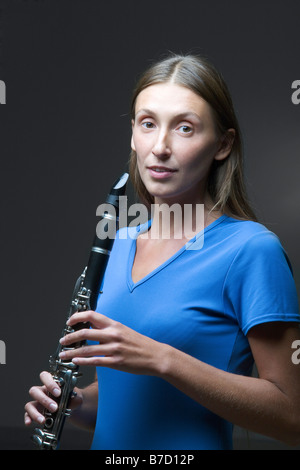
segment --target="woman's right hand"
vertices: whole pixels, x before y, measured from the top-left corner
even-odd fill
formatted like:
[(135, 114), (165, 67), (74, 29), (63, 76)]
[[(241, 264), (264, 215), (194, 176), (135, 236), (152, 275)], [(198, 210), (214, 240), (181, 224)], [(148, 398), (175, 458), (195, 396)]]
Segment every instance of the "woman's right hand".
[[(35, 422), (39, 424), (44, 424), (45, 420), (43, 413), (44, 409), (49, 410), (52, 414), (56, 411), (58, 406), (55, 399), (59, 397), (61, 393), (60, 387), (49, 372), (44, 371), (40, 373), (40, 378), (43, 385), (39, 386), (34, 386), (30, 388), (29, 393), (33, 401), (29, 401), (25, 406), (25, 413), (24, 420), (26, 427)], [(82, 402), (82, 398), (80, 394), (77, 394), (72, 400), (72, 404), (69, 408), (79, 407)]]

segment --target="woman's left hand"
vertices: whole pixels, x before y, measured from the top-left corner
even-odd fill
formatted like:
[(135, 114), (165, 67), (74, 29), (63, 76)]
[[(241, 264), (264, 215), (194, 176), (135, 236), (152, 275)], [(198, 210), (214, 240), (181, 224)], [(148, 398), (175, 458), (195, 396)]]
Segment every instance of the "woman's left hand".
[(62, 352), (60, 356), (62, 360), (72, 360), (75, 364), (82, 365), (90, 365), (107, 367), (137, 374), (154, 375), (159, 375), (159, 368), (164, 354), (163, 349), (165, 345), (149, 338), (99, 313), (93, 311), (75, 312), (66, 323), (71, 327), (78, 323), (84, 322), (88, 322), (91, 328), (82, 329), (66, 335), (60, 341), (62, 345), (67, 347), (73, 343), (79, 342), (85, 340), (93, 341), (99, 343), (95, 345), (85, 345), (79, 348)]

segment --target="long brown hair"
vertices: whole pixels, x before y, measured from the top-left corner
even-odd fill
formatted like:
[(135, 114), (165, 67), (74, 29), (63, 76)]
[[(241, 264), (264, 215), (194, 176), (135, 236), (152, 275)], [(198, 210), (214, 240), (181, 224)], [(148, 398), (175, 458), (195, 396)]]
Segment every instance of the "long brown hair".
[[(131, 117), (135, 120), (135, 106), (137, 97), (142, 90), (154, 84), (171, 82), (188, 88), (197, 94), (211, 106), (217, 130), (221, 136), (225, 136), (228, 129), (235, 129), (235, 136), (231, 151), (228, 157), (224, 160), (219, 161), (215, 160), (211, 168), (207, 184), (207, 190), (214, 203), (214, 208), (237, 218), (251, 220), (257, 219), (248, 201), (243, 176), (243, 154), (241, 134), (229, 91), (222, 77), (212, 64), (205, 59), (195, 55), (179, 55), (173, 54), (149, 67), (139, 80), (133, 92), (131, 107)], [(154, 201), (141, 180), (137, 166), (137, 159), (136, 152), (132, 150), (129, 165), (129, 170), (132, 182), (141, 201), (149, 208)]]

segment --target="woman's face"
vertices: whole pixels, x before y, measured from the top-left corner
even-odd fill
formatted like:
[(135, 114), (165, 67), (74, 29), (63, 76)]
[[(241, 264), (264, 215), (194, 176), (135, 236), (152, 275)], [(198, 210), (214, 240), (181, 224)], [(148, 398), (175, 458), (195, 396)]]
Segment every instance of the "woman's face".
[(198, 95), (189, 89), (182, 86), (170, 83), (163, 83), (150, 86), (142, 91), (137, 97), (135, 111), (135, 118), (132, 122), (132, 148), (137, 154), (137, 164), (141, 178), (148, 191), (155, 199), (156, 203), (164, 202), (203, 203), (207, 177), (214, 159), (220, 160), (226, 157), (230, 151), (217, 134), (210, 105)]

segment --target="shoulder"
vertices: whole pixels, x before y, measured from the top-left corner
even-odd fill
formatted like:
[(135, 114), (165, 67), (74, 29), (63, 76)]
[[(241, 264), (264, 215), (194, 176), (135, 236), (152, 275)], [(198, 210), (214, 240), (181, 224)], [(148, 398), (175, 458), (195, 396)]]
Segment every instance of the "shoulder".
[(249, 221), (243, 221), (231, 218), (226, 221), (227, 228), (224, 227), (227, 237), (231, 239), (232, 251), (232, 260), (231, 267), (243, 266), (243, 269), (250, 272), (252, 268), (257, 269), (259, 268), (265, 272), (274, 270), (278, 272), (278, 269), (292, 272), (292, 266), (286, 251), (277, 235), (262, 224), (257, 222)]
[(248, 220), (240, 220), (229, 217), (225, 219), (223, 226), (223, 236), (232, 240), (237, 250), (247, 248), (247, 250), (254, 249), (277, 249), (282, 247), (279, 237), (274, 232), (270, 231), (267, 227), (260, 223)]
[(231, 265), (241, 264), (248, 267), (260, 264), (263, 266), (265, 263), (271, 266), (282, 265), (291, 270), (291, 264), (287, 254), (278, 236), (261, 223), (250, 221), (244, 221), (228, 217), (224, 221), (222, 229), (222, 240), (226, 242), (227, 247), (231, 260)]
[(224, 220), (223, 224), (222, 224), (227, 231), (232, 233), (236, 233), (238, 235), (243, 237), (250, 238), (254, 235), (263, 234), (270, 234), (274, 235), (274, 233), (269, 230), (266, 226), (258, 222), (253, 221), (249, 220), (244, 220), (236, 219), (232, 217), (226, 217)]

